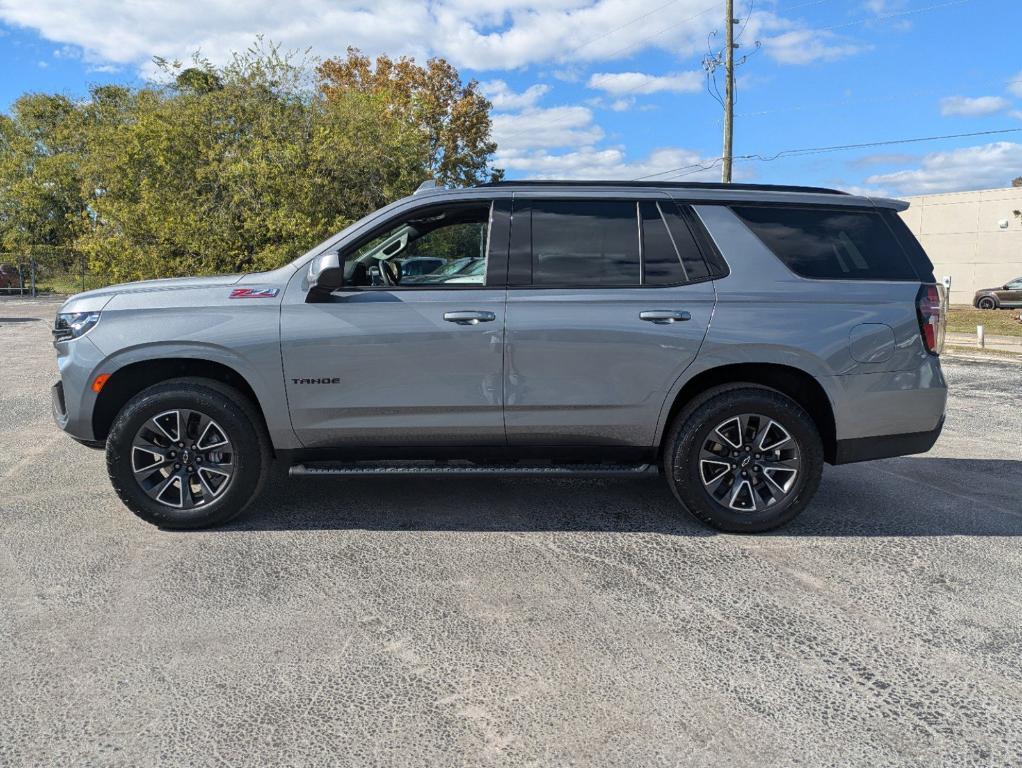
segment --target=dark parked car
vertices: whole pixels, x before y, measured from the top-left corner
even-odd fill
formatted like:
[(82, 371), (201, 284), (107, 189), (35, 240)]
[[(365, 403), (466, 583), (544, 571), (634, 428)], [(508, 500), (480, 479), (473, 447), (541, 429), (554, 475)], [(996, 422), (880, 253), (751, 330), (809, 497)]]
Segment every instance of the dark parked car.
[(8, 263), (0, 264), (0, 289), (20, 289), (22, 286), (21, 277), (17, 267)]
[(981, 289), (975, 293), (973, 305), (980, 309), (1014, 308), (1022, 307), (1022, 276), (999, 287), (985, 289)]

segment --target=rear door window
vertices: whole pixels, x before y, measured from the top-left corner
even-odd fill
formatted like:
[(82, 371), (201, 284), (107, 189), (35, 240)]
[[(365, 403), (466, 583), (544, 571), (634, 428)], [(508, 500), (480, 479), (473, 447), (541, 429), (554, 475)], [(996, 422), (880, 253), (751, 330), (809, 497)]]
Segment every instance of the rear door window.
[(735, 206), (731, 209), (773, 253), (791, 270), (802, 277), (824, 279), (914, 280), (919, 277), (894, 234), (879, 212), (852, 209), (802, 208), (771, 206)]
[(640, 270), (638, 218), (635, 202), (591, 200), (532, 201), (532, 284), (541, 286), (640, 285)]
[(640, 205), (643, 241), (643, 284), (668, 285), (682, 283), (687, 280), (686, 272), (675, 247), (674, 241), (661, 214), (661, 211), (656, 201), (643, 201)]

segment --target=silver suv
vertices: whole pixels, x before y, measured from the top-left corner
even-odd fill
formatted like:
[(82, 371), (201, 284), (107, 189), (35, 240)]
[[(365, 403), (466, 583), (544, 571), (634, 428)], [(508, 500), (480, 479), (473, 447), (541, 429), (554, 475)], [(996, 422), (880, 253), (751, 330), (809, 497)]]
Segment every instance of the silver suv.
[[(110, 478), (121, 499), (137, 516), (168, 529), (223, 524), (252, 502), (276, 460), (296, 475), (632, 475), (660, 471), (685, 509), (715, 528), (740, 532), (766, 531), (793, 519), (817, 490), (823, 466), (927, 451), (941, 433), (947, 389), (938, 359), (946, 315), (929, 259), (897, 215), (907, 204), (815, 188), (748, 185), (540, 182), (510, 182), (456, 190), (426, 189), (375, 212), (280, 269), (258, 274), (138, 282), (78, 294), (62, 306), (54, 330), (61, 379), (52, 390), (58, 425), (84, 444), (105, 447)], [(437, 268), (406, 278), (401, 265), (433, 258)]]

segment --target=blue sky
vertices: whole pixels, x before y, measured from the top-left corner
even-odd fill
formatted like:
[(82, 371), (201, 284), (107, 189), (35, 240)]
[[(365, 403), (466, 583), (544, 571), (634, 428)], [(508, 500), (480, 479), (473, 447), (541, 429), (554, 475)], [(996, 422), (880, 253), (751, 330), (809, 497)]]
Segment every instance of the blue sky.
[[(5, 109), (24, 91), (58, 91), (82, 96), (91, 82), (139, 82), (151, 73), (151, 56), (187, 58), (193, 50), (219, 61), (260, 35), (319, 56), (340, 55), (349, 44), (368, 52), (446, 57), (467, 77), (478, 79), (494, 103), (494, 133), (500, 147), (496, 161), (513, 177), (583, 177), (718, 180), (721, 106), (707, 93), (702, 58), (720, 46), (724, 0), (431, 0), (329, 1), (151, 0), (145, 4), (89, 0), (0, 0), (0, 101)], [(827, 185), (878, 194), (901, 195), (1007, 186), (1022, 170), (1022, 2), (1015, 0), (736, 0), (742, 54), (750, 58), (739, 70), (735, 155), (771, 157), (783, 151), (956, 134), (1014, 131), (941, 140), (736, 161), (736, 180)]]

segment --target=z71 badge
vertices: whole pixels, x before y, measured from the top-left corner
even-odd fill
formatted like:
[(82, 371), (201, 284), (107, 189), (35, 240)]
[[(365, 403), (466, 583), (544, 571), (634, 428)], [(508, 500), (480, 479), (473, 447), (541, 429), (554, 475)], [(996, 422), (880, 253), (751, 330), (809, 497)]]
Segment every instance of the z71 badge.
[(232, 299), (251, 298), (271, 298), (276, 296), (279, 292), (279, 288), (234, 288), (228, 297)]

